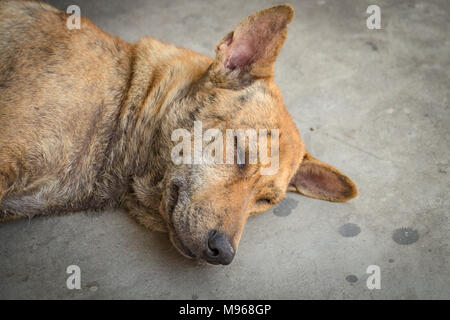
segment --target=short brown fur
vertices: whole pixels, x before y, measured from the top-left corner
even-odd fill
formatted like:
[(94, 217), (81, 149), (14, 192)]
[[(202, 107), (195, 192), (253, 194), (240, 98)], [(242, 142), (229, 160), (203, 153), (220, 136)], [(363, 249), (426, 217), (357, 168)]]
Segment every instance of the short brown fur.
[[(217, 44), (215, 59), (147, 37), (142, 38), (135, 44), (130, 44), (103, 32), (87, 19), (82, 17), (81, 29), (69, 30), (66, 26), (67, 15), (42, 2), (0, 0), (0, 221), (46, 214), (59, 214), (89, 209), (99, 210), (110, 207), (122, 207), (150, 230), (168, 231), (173, 244), (185, 255), (202, 259), (202, 247), (209, 230), (216, 229), (226, 234), (235, 251), (248, 216), (265, 211), (282, 199), (287, 191), (296, 191), (311, 197), (334, 201), (346, 201), (358, 195), (356, 186), (347, 176), (307, 154), (295, 124), (285, 108), (280, 92), (273, 80), (273, 64), (287, 35), (287, 26), (293, 17), (293, 9), (287, 5), (280, 5), (252, 14)], [(280, 132), (280, 170), (275, 176), (261, 176), (260, 165), (247, 165), (242, 169), (227, 165), (173, 165), (170, 152), (175, 143), (170, 138), (175, 128), (192, 128), (194, 120), (201, 120), (205, 128), (232, 128), (278, 128)]]

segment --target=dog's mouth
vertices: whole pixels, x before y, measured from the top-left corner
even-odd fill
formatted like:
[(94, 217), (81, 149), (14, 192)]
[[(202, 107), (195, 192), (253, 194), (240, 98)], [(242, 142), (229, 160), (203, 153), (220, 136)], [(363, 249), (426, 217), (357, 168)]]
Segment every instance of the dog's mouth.
[(179, 179), (174, 179), (170, 184), (168, 192), (167, 208), (168, 218), (168, 226), (170, 238), (171, 241), (174, 246), (180, 253), (189, 258), (196, 258), (196, 256), (181, 240), (178, 234), (177, 235), (177, 230), (174, 224), (174, 215), (176, 211), (181, 209), (180, 198), (181, 192), (186, 192), (185, 188), (185, 184), (183, 180)]
[(175, 248), (183, 255), (189, 258), (195, 259), (196, 257), (196, 255), (188, 248), (187, 248), (179, 238), (176, 233), (175, 229), (169, 229), (170, 239)]
[(172, 223), (172, 219), (175, 208), (178, 203), (180, 191), (180, 187), (177, 183), (173, 182), (170, 185), (169, 190), (167, 208), (168, 215), (170, 220)]

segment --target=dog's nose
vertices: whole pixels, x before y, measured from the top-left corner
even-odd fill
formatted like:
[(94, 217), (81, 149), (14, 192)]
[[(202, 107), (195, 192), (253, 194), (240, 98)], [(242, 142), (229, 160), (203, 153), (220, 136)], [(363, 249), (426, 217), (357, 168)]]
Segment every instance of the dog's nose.
[(209, 234), (207, 242), (207, 247), (205, 251), (205, 260), (210, 263), (215, 264), (219, 264), (226, 265), (230, 264), (234, 257), (235, 252), (226, 235), (216, 230), (212, 230)]

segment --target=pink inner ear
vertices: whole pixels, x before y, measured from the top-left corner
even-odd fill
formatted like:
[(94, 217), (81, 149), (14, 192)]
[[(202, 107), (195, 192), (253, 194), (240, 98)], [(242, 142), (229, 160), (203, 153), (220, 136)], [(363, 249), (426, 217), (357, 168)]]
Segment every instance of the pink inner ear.
[(312, 195), (336, 198), (340, 198), (345, 197), (352, 193), (351, 187), (345, 179), (345, 178), (330, 170), (324, 167), (321, 167), (305, 165), (304, 167), (299, 169), (299, 171), (294, 178), (292, 182), (303, 190)]
[(249, 45), (252, 45), (243, 41), (242, 44), (238, 45), (235, 49), (231, 50), (230, 51), (230, 55), (226, 63), (226, 67), (231, 70), (233, 70), (237, 68), (242, 68), (245, 66), (250, 65), (253, 61), (251, 59), (255, 57), (253, 48)]
[(286, 28), (287, 23), (285, 15), (269, 15), (259, 17), (243, 26), (235, 32), (228, 52), (228, 56), (225, 65), (228, 69), (233, 70), (237, 68), (244, 68), (259, 60), (265, 59), (271, 56), (271, 55), (276, 56), (277, 43), (279, 42), (281, 36), (280, 31)]

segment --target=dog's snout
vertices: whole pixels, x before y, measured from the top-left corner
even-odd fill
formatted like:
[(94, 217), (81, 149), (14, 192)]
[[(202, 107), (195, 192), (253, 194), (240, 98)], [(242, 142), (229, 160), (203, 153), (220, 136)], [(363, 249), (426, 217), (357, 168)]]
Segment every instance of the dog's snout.
[(207, 241), (205, 253), (205, 260), (210, 263), (214, 264), (218, 264), (227, 265), (231, 263), (234, 257), (235, 253), (234, 249), (231, 244), (227, 236), (223, 233), (216, 230), (212, 230), (209, 234)]
[(175, 189), (177, 193), (186, 189), (186, 182), (184, 178), (180, 177), (176, 177), (176, 178), (172, 180), (171, 185), (172, 192)]
[(186, 189), (186, 182), (183, 178), (179, 177), (173, 179), (170, 184), (168, 197), (167, 210), (170, 216), (172, 215), (175, 208), (179, 200), (180, 193)]

